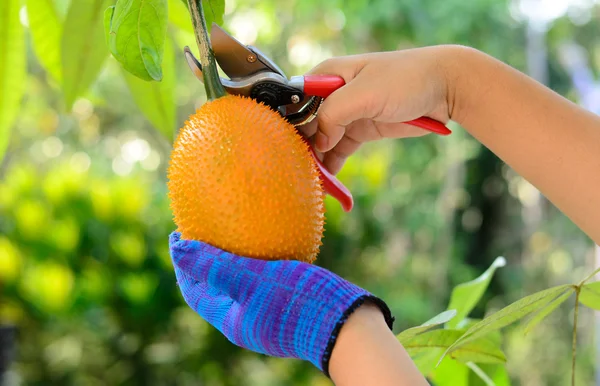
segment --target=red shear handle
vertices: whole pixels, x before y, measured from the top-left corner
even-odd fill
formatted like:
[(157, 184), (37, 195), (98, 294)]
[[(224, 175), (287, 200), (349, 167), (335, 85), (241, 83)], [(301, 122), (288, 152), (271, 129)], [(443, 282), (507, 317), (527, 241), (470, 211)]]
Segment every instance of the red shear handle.
[(302, 138), (307, 145), (314, 160), (317, 166), (324, 191), (335, 199), (341, 204), (344, 211), (349, 212), (352, 210), (354, 202), (351, 192), (337, 178), (328, 171), (319, 159), (315, 151), (306, 138), (302, 137)]
[(344, 79), (339, 76), (333, 75), (304, 75), (304, 94), (311, 96), (318, 96), (324, 98), (326, 98), (332, 93), (343, 86), (345, 83)]
[[(311, 96), (318, 96), (323, 98), (327, 98), (333, 92), (345, 85), (345, 81), (342, 77), (335, 75), (304, 75), (304, 94)], [(440, 135), (448, 135), (452, 133), (443, 123), (427, 117), (422, 117), (406, 122), (406, 123)]]
[(440, 135), (447, 135), (451, 134), (451, 130), (447, 128), (444, 124), (428, 117), (422, 117), (405, 123), (427, 130)]

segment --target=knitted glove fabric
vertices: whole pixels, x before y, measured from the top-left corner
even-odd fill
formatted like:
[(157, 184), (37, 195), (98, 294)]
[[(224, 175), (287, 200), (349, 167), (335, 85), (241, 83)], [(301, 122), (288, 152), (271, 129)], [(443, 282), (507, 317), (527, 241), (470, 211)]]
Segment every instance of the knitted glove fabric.
[(181, 239), (180, 232), (173, 232), (169, 238), (170, 251), (179, 287), (186, 303), (208, 322), (220, 331), (233, 343), (241, 347), (270, 356), (296, 358), (309, 361), (328, 376), (329, 359), (339, 332), (350, 314), (367, 300), (379, 306), (388, 325), (392, 329), (394, 319), (385, 303), (365, 290), (318, 266), (293, 260), (267, 261), (242, 257), (201, 242)]

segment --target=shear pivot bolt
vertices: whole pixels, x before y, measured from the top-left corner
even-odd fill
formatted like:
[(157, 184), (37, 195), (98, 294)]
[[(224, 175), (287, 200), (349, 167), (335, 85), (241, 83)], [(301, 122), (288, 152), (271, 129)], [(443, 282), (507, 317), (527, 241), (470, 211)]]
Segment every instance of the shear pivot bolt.
[(291, 98), (291, 102), (295, 104), (299, 102), (300, 100), (300, 99), (298, 95), (292, 95)]
[(251, 54), (247, 56), (247, 60), (249, 63), (253, 63), (257, 60), (256, 55), (252, 54)]

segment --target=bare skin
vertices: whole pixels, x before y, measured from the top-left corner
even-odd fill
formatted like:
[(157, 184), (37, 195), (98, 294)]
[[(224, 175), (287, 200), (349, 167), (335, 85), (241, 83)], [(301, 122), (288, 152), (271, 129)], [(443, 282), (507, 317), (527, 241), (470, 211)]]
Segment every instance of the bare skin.
[(372, 385), (383, 386), (425, 386), (430, 385), (420, 373), (404, 348), (395, 337), (386, 324), (381, 312), (375, 305), (365, 304), (359, 308), (350, 316), (342, 329), (332, 352), (330, 363), (330, 375), (336, 386)]
[[(368, 54), (330, 59), (313, 68), (311, 74), (335, 74), (343, 77), (347, 84), (335, 92), (323, 103), (316, 120), (302, 128), (322, 155), (325, 166), (334, 174), (341, 169), (346, 159), (364, 143), (385, 138), (399, 138), (426, 135), (423, 130), (402, 123), (425, 115), (443, 122), (455, 121), (533, 185), (596, 243), (600, 244), (600, 124), (600, 118), (569, 101), (523, 74), (495, 59), (476, 50), (460, 46), (437, 46), (401, 51)], [(348, 324), (343, 328), (331, 360), (332, 378), (337, 385), (428, 385), (387, 327), (369, 319), (361, 308), (356, 313), (357, 322)], [(365, 328), (366, 323), (373, 323), (372, 328)]]

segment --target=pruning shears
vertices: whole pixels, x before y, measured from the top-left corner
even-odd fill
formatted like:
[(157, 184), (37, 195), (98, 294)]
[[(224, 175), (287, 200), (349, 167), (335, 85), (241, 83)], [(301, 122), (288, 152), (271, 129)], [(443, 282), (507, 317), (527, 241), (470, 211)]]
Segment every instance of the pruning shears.
[[(301, 75), (288, 78), (280, 67), (254, 46), (244, 45), (213, 22), (210, 37), (211, 47), (219, 66), (228, 78), (220, 78), (222, 84), (227, 93), (249, 97), (270, 107), (281, 114), (288, 122), (297, 127), (308, 123), (314, 119), (324, 99), (345, 85), (344, 78), (334, 75)], [(333, 176), (322, 164), (311, 146), (309, 146), (318, 165), (325, 191), (338, 200), (346, 211), (350, 211), (353, 205), (352, 196), (346, 187)], [(447, 135), (452, 133), (443, 123), (427, 117), (422, 117), (406, 123), (440, 135)], [(193, 73), (199, 80), (203, 82), (202, 66), (186, 45), (184, 52), (186, 60)]]

